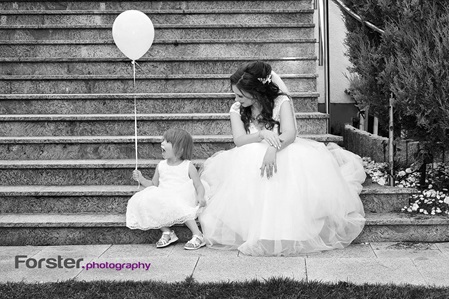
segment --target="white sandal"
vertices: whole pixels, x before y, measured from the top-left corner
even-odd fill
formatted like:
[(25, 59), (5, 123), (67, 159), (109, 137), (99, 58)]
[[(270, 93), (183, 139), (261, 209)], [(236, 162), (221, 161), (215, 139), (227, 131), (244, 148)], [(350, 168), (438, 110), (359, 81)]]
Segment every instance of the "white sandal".
[[(178, 238), (173, 230), (169, 232), (163, 232), (161, 237), (156, 244), (157, 249), (158, 248), (161, 248), (166, 247), (175, 242), (178, 241)], [(168, 236), (168, 240), (167, 238), (166, 236)]]
[(205, 241), (203, 236), (195, 235), (193, 235), (192, 239), (185, 244), (184, 249), (189, 250), (196, 250), (206, 245)]

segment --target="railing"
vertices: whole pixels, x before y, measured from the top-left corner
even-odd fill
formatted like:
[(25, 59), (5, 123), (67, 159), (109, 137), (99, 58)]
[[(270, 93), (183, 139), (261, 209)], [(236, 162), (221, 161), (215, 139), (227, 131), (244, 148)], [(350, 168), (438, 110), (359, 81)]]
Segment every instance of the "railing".
[[(330, 67), (329, 58), (329, 15), (328, 0), (315, 0), (314, 5), (314, 9), (318, 11), (318, 31), (319, 29), (318, 38), (318, 65), (323, 66), (324, 72), (324, 91), (325, 113), (330, 115), (330, 85), (329, 87), (330, 80), (329, 65)], [(327, 133), (331, 132), (330, 131), (330, 119), (327, 120)]]
[[(324, 72), (324, 96), (326, 109), (326, 113), (330, 114), (330, 90), (329, 86), (330, 80), (329, 70), (330, 66), (329, 55), (329, 0), (314, 0), (314, 7), (318, 12), (318, 26), (319, 32), (318, 36), (319, 58), (318, 57), (319, 66), (323, 66)], [(393, 170), (394, 163), (393, 150), (393, 142), (394, 138), (393, 131), (393, 110), (394, 100), (392, 92), (389, 101), (389, 131), (388, 144), (390, 172), (390, 185), (393, 185), (394, 181), (392, 178), (394, 173)], [(345, 5), (339, 0), (332, 0), (347, 14), (356, 20), (362, 23), (371, 29), (383, 35), (384, 31), (368, 21), (365, 21), (359, 16)], [(367, 126), (369, 107), (368, 107), (365, 112), (364, 120), (361, 122), (367, 130)], [(377, 117), (374, 120), (374, 132), (377, 136)], [(328, 122), (328, 133), (330, 130), (330, 122)]]

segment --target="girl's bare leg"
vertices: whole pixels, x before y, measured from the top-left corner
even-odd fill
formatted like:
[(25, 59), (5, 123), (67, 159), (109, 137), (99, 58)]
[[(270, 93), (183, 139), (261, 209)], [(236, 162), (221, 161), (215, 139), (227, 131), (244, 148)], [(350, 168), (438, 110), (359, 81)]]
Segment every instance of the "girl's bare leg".
[(202, 236), (202, 232), (199, 229), (195, 220), (189, 220), (185, 222), (186, 226), (191, 230), (193, 235), (195, 235)]

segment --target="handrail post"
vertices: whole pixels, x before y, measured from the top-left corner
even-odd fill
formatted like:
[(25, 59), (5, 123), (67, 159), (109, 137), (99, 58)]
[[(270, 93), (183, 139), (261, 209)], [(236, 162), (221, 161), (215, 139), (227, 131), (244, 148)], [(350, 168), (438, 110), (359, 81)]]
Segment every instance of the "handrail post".
[(325, 88), (325, 98), (326, 112), (329, 116), (327, 123), (327, 133), (330, 133), (331, 126), (331, 122), (330, 95), (330, 64), (329, 41), (329, 5), (328, 0), (324, 0), (324, 16), (325, 30), (324, 34), (325, 38), (325, 45), (324, 49), (326, 62), (324, 67), (325, 71), (324, 74), (325, 78), (324, 82)]
[(393, 114), (394, 102), (393, 93), (391, 93), (389, 101), (389, 130), (388, 147), (389, 157), (390, 177), (390, 186), (394, 186), (394, 134), (394, 129)]

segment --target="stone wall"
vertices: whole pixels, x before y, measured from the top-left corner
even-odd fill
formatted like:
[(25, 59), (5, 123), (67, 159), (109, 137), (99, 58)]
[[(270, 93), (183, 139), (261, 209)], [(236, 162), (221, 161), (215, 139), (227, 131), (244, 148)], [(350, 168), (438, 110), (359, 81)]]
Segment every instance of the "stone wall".
[[(357, 129), (352, 126), (347, 124), (344, 128), (343, 137), (343, 144), (346, 149), (363, 157), (370, 157), (377, 162), (388, 162), (388, 138), (375, 135), (368, 132)], [(415, 154), (419, 151), (419, 141), (402, 140), (400, 141), (395, 141), (396, 147), (395, 158), (395, 162), (402, 166), (409, 166), (415, 161), (414, 158)]]

